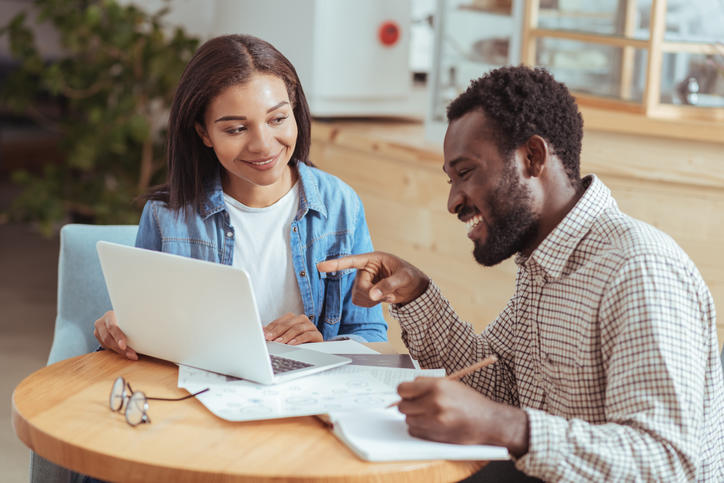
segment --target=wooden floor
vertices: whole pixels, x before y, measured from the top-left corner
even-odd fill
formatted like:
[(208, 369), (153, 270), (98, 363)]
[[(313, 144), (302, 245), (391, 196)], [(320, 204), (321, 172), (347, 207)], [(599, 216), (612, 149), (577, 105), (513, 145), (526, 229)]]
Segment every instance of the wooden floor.
[(44, 239), (28, 225), (8, 224), (2, 215), (20, 189), (9, 182), (9, 173), (20, 167), (38, 172), (46, 162), (59, 162), (60, 157), (56, 148), (57, 140), (53, 135), (38, 128), (0, 115), (0, 403), (0, 481), (14, 483), (26, 483), (29, 477), (29, 450), (15, 435), (11, 425), (11, 394), (16, 385), (28, 375), (46, 364), (52, 340), (56, 310), (58, 239)]
[[(57, 239), (44, 239), (27, 226), (0, 224), (0, 303), (0, 391), (0, 473), (2, 482), (23, 483), (28, 481), (29, 450), (16, 437), (11, 425), (11, 395), (14, 388), (23, 378), (45, 365), (51, 345), (56, 309), (56, 289), (58, 246)], [(4, 188), (0, 182), (0, 191)]]

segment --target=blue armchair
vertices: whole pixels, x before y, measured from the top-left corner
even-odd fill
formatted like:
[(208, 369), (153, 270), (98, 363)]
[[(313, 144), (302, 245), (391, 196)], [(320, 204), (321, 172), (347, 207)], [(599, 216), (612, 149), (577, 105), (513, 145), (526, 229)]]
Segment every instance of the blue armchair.
[[(137, 231), (137, 225), (96, 225), (70, 224), (61, 228), (58, 274), (57, 314), (53, 341), (49, 355), (48, 364), (93, 351), (99, 346), (93, 334), (94, 321), (106, 311), (112, 309), (96, 250), (96, 242), (100, 240), (109, 241), (121, 244), (134, 245)], [(85, 477), (59, 466), (32, 453), (30, 469), (30, 482), (78, 482), (85, 481)]]
[(48, 364), (93, 351), (98, 344), (93, 334), (93, 324), (98, 317), (111, 308), (96, 249), (96, 242), (101, 240), (130, 245), (134, 245), (137, 229), (137, 225), (93, 225), (69, 224), (62, 228), (60, 234), (60, 249), (58, 271), (57, 315), (53, 342), (50, 352)]

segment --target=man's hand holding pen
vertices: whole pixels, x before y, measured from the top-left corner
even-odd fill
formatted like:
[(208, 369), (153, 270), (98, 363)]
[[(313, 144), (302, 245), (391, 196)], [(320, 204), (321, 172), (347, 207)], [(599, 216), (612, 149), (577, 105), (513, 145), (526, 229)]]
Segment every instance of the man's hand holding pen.
[[(402, 399), (390, 406), (397, 405), (401, 413), (405, 414), (409, 433), (414, 436), (425, 439), (458, 444), (485, 444), (506, 446), (512, 454), (520, 456), (527, 451), (527, 416), (521, 409), (494, 402), (459, 381), (462, 377), (482, 369), (498, 361), (496, 356), (490, 356), (477, 363), (441, 378), (419, 377), (413, 381), (402, 383), (397, 388)], [(522, 439), (524, 443), (510, 444), (513, 439), (518, 441)], [(515, 435), (516, 430), (523, 433)]]

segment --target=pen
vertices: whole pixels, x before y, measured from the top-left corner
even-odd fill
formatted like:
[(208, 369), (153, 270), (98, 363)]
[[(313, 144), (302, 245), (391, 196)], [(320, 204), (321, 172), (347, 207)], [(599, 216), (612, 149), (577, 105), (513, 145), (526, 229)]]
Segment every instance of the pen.
[[(498, 360), (496, 356), (492, 355), (476, 363), (471, 365), (445, 376), (445, 379), (454, 380), (460, 379), (465, 376), (494, 363)], [(390, 404), (386, 408), (390, 408), (400, 404), (401, 400)]]

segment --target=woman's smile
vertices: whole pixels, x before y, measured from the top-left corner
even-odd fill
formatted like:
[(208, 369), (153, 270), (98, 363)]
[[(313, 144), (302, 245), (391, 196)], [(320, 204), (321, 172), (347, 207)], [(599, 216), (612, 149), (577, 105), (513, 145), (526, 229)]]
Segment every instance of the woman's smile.
[(266, 170), (271, 169), (275, 166), (278, 160), (284, 149), (281, 149), (277, 154), (267, 158), (263, 158), (254, 160), (246, 160), (242, 159), (237, 161), (240, 162), (245, 163), (257, 169), (262, 171)]

